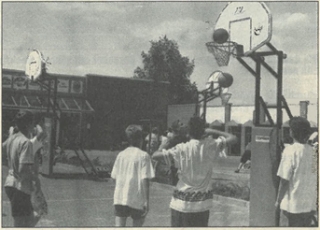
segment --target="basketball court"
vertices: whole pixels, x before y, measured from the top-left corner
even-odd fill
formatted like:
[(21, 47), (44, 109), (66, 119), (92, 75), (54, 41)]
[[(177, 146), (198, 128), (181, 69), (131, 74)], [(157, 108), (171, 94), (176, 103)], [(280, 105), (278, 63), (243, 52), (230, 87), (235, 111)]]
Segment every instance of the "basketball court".
[[(226, 5), (217, 18), (211, 41), (206, 43), (206, 47), (213, 56), (219, 67), (228, 66), (230, 57), (234, 58), (252, 75), (255, 86), (255, 112), (251, 138), (252, 142), (252, 163), (250, 181), (250, 208), (248, 202), (240, 202), (234, 199), (215, 196), (213, 207), (210, 214), (209, 226), (215, 227), (220, 226), (227, 227), (231, 226), (244, 227), (248, 226), (275, 227), (280, 225), (280, 210), (274, 206), (279, 183), (279, 179), (276, 174), (280, 160), (283, 144), (281, 129), (283, 121), (283, 112), (287, 113), (289, 118), (293, 117), (282, 92), (283, 82), (283, 60), (287, 58), (286, 54), (271, 44), (272, 32), (272, 15), (266, 4), (259, 2), (231, 2)], [(114, 227), (113, 198), (114, 184), (111, 179), (99, 180), (92, 180), (80, 178), (53, 178), (41, 177), (43, 191), (47, 199), (50, 213), (40, 221), (37, 227)], [(28, 68), (26, 72), (32, 82), (39, 78), (41, 85), (47, 80), (48, 102), (52, 92), (54, 101), (48, 107), (48, 115), (51, 108), (53, 116), (47, 118), (48, 141), (44, 148), (46, 152), (43, 163), (46, 169), (45, 174), (49, 175), (53, 173), (53, 149), (56, 142), (56, 126), (57, 120), (56, 101), (57, 81), (48, 75), (42, 75), (41, 70), (45, 68), (43, 58), (40, 52), (34, 51), (30, 53)], [(152, 182), (150, 194), (150, 210), (143, 227), (170, 227), (170, 212), (169, 205), (173, 187)], [(231, 95), (228, 89), (233, 81), (232, 75), (218, 70), (213, 70), (208, 80), (205, 90), (199, 93), (199, 99), (195, 110), (199, 112), (200, 103), (203, 107), (203, 116), (205, 120), (206, 102), (221, 97), (223, 105), (227, 103)], [(268, 87), (263, 82), (264, 75), (270, 75), (276, 81), (275, 98), (273, 102), (263, 98), (263, 87)], [(7, 197), (3, 194), (2, 227), (12, 226), (10, 212), (10, 207)], [(267, 121), (263, 120), (259, 114), (262, 109), (266, 115)], [(276, 117), (271, 116), (270, 109), (276, 109)], [(75, 149), (79, 149), (86, 155), (81, 146), (75, 146)], [(6, 171), (3, 167), (3, 179), (6, 175)], [(127, 225), (131, 225), (130, 220)]]
[[(59, 179), (40, 177), (43, 191), (47, 199), (49, 212), (47, 216), (43, 217), (40, 221), (37, 227), (114, 227), (113, 197), (114, 185), (112, 179), (98, 181), (80, 178), (63, 178)], [(248, 202), (227, 198), (219, 196), (215, 196), (210, 214), (209, 226), (248, 226), (249, 222), (249, 209)], [(144, 227), (170, 227), (170, 212), (169, 205), (173, 187), (156, 183), (152, 183), (150, 193), (150, 210), (147, 216)], [(10, 205), (5, 194), (3, 194), (2, 219), (2, 227), (13, 227), (10, 212)], [(3, 171), (2, 178), (5, 178), (7, 169), (3, 166)], [(131, 226), (131, 220), (129, 219), (127, 226)]]

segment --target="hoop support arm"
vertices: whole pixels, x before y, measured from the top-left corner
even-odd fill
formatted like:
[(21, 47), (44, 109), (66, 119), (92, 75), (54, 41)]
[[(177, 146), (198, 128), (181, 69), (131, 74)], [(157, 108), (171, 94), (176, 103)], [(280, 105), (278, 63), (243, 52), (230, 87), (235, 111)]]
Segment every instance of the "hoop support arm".
[(293, 116), (290, 110), (286, 100), (282, 94), (281, 98), (283, 105), (283, 106), (285, 109), (290, 120)]
[(251, 73), (254, 77), (257, 77), (257, 73), (244, 61), (241, 57), (237, 57), (236, 59)]
[(265, 44), (274, 52), (276, 53), (279, 51), (269, 42)]
[(274, 77), (278, 79), (279, 76), (278, 73), (277, 73), (265, 62), (266, 61), (262, 59), (261, 62), (261, 63)]
[(268, 110), (268, 108), (262, 97), (260, 95), (259, 99), (260, 103), (261, 104), (266, 115), (272, 127), (273, 125), (274, 127), (274, 122)]

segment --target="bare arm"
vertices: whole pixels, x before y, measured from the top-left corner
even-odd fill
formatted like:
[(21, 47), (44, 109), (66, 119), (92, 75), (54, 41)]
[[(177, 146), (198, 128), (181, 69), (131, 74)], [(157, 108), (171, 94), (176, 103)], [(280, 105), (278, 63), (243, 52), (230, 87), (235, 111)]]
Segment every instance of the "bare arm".
[(2, 156), (2, 161), (3, 165), (7, 165), (6, 166), (8, 165), (8, 161), (7, 148), (7, 142), (8, 138), (3, 144), (2, 142), (2, 154), (1, 152)]
[(281, 177), (278, 191), (278, 193), (275, 205), (277, 207), (279, 206), (285, 194), (289, 187), (289, 181), (282, 178)]
[(229, 133), (220, 131), (218, 130), (208, 128), (208, 129), (205, 130), (205, 134), (208, 135), (215, 135), (222, 136), (226, 138), (226, 143), (229, 144), (233, 144), (237, 143), (237, 137)]
[[(159, 162), (160, 163), (164, 164), (168, 164), (169, 162), (166, 161), (166, 157), (164, 156), (163, 152), (158, 150), (159, 151), (154, 152), (152, 156), (152, 159)], [(173, 158), (170, 154), (168, 157), (169, 157), (170, 162), (172, 162)]]
[(46, 136), (46, 133), (45, 133), (40, 125), (38, 125), (36, 126), (37, 134), (36, 136), (38, 141), (42, 141)]

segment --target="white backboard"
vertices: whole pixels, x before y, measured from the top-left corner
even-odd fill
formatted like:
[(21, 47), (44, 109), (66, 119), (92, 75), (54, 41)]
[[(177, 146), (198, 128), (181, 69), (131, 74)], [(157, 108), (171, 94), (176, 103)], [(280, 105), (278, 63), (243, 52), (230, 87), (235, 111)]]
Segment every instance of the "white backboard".
[(43, 56), (41, 52), (37, 50), (34, 50), (30, 52), (26, 63), (26, 68), (25, 72), (28, 77), (31, 81), (36, 81), (41, 76), (42, 72), (43, 65), (44, 61), (43, 60)]
[(243, 45), (243, 51), (245, 56), (255, 51), (265, 44), (271, 40), (272, 34), (272, 16), (269, 9), (264, 3), (260, 2), (229, 2), (226, 6), (222, 11), (219, 16), (216, 22), (215, 29), (223, 28), (229, 32), (229, 41), (233, 41), (240, 45)]

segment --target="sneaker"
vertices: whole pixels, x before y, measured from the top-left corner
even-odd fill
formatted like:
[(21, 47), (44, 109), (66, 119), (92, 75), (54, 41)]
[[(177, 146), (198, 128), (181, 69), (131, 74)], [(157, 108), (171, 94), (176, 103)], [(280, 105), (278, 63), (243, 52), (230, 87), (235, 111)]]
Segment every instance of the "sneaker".
[(235, 173), (239, 173), (240, 170), (238, 169), (234, 171)]

